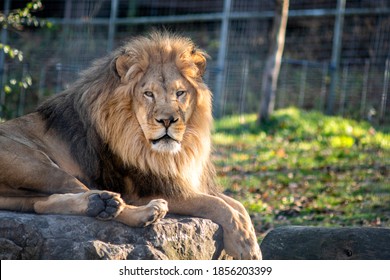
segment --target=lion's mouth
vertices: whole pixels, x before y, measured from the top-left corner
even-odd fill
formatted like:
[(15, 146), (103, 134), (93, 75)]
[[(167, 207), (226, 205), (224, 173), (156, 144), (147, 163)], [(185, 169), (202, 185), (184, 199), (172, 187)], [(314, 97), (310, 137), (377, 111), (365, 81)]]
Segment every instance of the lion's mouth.
[(165, 135), (157, 139), (152, 139), (151, 141), (153, 145), (154, 145), (160, 142), (161, 141), (176, 141), (174, 142), (181, 143), (175, 139), (171, 137), (167, 134), (165, 134)]
[(157, 139), (154, 139), (150, 140), (152, 145), (152, 149), (155, 151), (163, 153), (168, 153), (175, 154), (179, 152), (181, 148), (181, 143), (167, 134)]

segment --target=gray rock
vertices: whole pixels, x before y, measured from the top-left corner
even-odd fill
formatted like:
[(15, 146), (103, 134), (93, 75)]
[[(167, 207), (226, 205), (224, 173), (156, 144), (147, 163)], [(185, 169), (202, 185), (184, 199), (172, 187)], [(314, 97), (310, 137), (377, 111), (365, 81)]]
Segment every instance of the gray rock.
[(390, 228), (358, 227), (337, 227), (333, 228), (317, 227), (295, 226), (282, 227), (276, 228), (267, 234), (261, 244), (261, 248), (264, 260), (344, 260), (348, 259), (353, 260), (390, 260)]
[(223, 233), (221, 228), (211, 221), (205, 219), (170, 215), (156, 224), (143, 228), (132, 228), (114, 221), (100, 221), (90, 217), (58, 215), (40, 215), (0, 211), (0, 259), (131, 259), (215, 259), (228, 258), (223, 249)]

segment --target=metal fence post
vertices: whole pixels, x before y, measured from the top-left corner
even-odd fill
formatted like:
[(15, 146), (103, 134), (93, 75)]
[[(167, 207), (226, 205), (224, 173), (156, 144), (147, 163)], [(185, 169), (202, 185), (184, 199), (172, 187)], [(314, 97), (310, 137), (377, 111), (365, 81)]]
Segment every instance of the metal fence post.
[(379, 121), (383, 123), (384, 119), (386, 111), (386, 106), (388, 94), (388, 90), (390, 82), (390, 60), (389, 57), (386, 61), (385, 65), (384, 76), (384, 80), (382, 93), (380, 110)]
[(326, 113), (330, 115), (333, 111), (336, 87), (338, 82), (338, 74), (341, 51), (342, 41), (342, 33), (343, 29), (344, 19), (346, 0), (337, 0), (337, 11), (333, 37), (332, 55), (330, 68), (331, 74), (331, 81), (329, 93), (327, 101), (327, 106)]
[(300, 83), (299, 100), (298, 106), (302, 109), (304, 108), (305, 96), (306, 83), (307, 77), (308, 65), (308, 61), (305, 60), (303, 63), (303, 67), (301, 75)]
[(240, 121), (242, 124), (245, 120), (244, 118), (245, 112), (245, 104), (246, 100), (245, 97), (247, 93), (248, 84), (249, 64), (249, 59), (247, 58), (245, 58), (243, 62), (242, 71), (241, 76), (242, 84), (240, 92)]
[(367, 59), (365, 60), (364, 73), (362, 89), (362, 94), (360, 104), (360, 116), (363, 120), (365, 118), (366, 104), (368, 88), (369, 76), (370, 63), (369, 59)]
[(342, 82), (341, 94), (340, 101), (339, 115), (343, 116), (345, 115), (345, 111), (347, 104), (348, 100), (347, 95), (348, 97), (348, 85), (349, 67), (349, 63), (346, 63), (343, 67)]
[(321, 92), (320, 90), (320, 100), (318, 110), (322, 112), (324, 112), (325, 97), (326, 97), (327, 86), (328, 68), (329, 70), (328, 64), (327, 62), (323, 62), (322, 71)]
[(231, 0), (224, 0), (224, 8), (223, 13), (221, 30), (220, 37), (220, 42), (218, 55), (217, 62), (217, 74), (214, 94), (215, 106), (214, 110), (216, 117), (220, 117), (222, 102), (223, 98), (223, 94), (225, 86), (225, 78), (226, 74), (225, 63), (227, 51), (228, 43), (229, 26), (231, 5)]
[(107, 52), (111, 52), (113, 48), (115, 35), (116, 27), (116, 22), (118, 10), (118, 0), (111, 0), (111, 10), (109, 22), (108, 38), (107, 47)]
[(56, 66), (57, 75), (56, 80), (56, 89), (55, 93), (57, 94), (61, 92), (63, 88), (62, 87), (62, 63), (57, 63)]

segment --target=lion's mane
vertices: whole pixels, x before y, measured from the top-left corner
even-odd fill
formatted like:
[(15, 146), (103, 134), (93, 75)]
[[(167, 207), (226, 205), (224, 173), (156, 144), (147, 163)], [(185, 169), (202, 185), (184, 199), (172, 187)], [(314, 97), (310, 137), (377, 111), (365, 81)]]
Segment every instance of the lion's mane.
[[(38, 109), (46, 122), (47, 128), (56, 130), (70, 147), (73, 156), (81, 167), (85, 175), (79, 179), (92, 188), (102, 188), (123, 193), (133, 193), (139, 196), (159, 195), (167, 197), (180, 195), (187, 196), (195, 192), (213, 193), (215, 191), (214, 170), (210, 160), (211, 141), (210, 134), (212, 123), (211, 103), (212, 95), (202, 78), (206, 64), (206, 54), (195, 47), (191, 40), (166, 33), (155, 32), (145, 37), (136, 37), (110, 55), (97, 61), (87, 70), (81, 74), (79, 79), (67, 90), (42, 104)], [(131, 104), (136, 83), (140, 81), (150, 63), (175, 63), (182, 76), (196, 89), (196, 107), (187, 124), (180, 152), (173, 154), (159, 153), (151, 149), (134, 114)], [(129, 67), (121, 69), (120, 60), (124, 60)]]

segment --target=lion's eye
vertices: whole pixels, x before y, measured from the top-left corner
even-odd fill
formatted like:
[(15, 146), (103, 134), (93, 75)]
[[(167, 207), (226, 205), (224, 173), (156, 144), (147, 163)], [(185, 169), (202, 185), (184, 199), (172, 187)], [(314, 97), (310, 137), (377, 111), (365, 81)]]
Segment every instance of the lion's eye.
[(183, 90), (184, 91), (178, 91), (176, 92), (176, 96), (179, 97), (185, 95), (187, 92)]
[(149, 91), (145, 91), (147, 92), (144, 92), (144, 94), (146, 97), (153, 98), (154, 96), (153, 92)]

